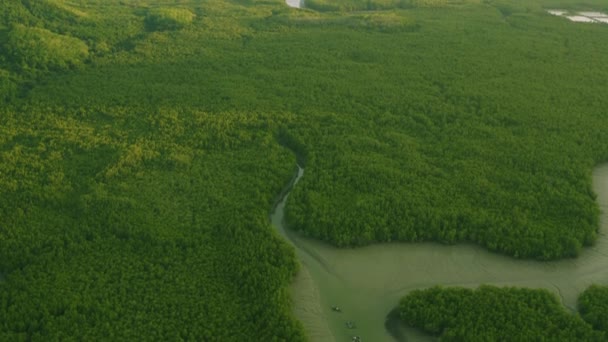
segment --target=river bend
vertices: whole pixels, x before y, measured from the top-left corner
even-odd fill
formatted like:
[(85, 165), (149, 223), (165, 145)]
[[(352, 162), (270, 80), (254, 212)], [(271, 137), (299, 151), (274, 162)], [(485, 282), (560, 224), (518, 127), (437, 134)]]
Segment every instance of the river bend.
[[(312, 341), (350, 341), (353, 335), (361, 336), (362, 341), (395, 341), (395, 336), (401, 335), (400, 340), (420, 340), (429, 338), (412, 329), (400, 328), (396, 333), (393, 326), (392, 336), (385, 326), (387, 316), (398, 303), (400, 298), (412, 290), (437, 285), (475, 287), (481, 284), (490, 284), (500, 286), (513, 286), (548, 289), (556, 294), (567, 308), (575, 311), (577, 296), (592, 283), (608, 284), (608, 164), (596, 168), (593, 173), (593, 186), (601, 212), (598, 240), (594, 246), (583, 249), (579, 258), (547, 262), (528, 260), (519, 260), (506, 256), (489, 252), (474, 244), (443, 245), (436, 243), (384, 243), (353, 249), (340, 249), (323, 242), (303, 237), (284, 228), (284, 208), (289, 196), (289, 191), (277, 205), (271, 216), (271, 221), (285, 238), (295, 246), (302, 268), (292, 288), (297, 316), (302, 322)], [(300, 166), (288, 189), (292, 188), (305, 173)], [(345, 321), (354, 321), (357, 329), (347, 329)], [(337, 313), (331, 310), (331, 305), (339, 305), (343, 312)]]

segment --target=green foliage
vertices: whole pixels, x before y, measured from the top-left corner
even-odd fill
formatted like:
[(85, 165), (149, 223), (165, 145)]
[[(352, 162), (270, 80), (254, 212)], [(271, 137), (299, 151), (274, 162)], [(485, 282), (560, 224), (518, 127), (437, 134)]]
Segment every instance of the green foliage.
[(559, 341), (601, 341), (607, 339), (604, 332), (595, 331), (579, 317), (566, 312), (554, 295), (545, 290), (540, 290), (513, 288), (499, 288), (491, 286), (482, 286), (475, 290), (460, 288), (447, 288), (435, 287), (424, 290), (415, 290), (402, 299), (399, 307), (402, 320), (409, 325), (417, 327), (440, 337), (441, 341), (484, 341), (511, 340), (524, 341), (536, 340)]
[(375, 12), (373, 13), (353, 17), (353, 19), (358, 19), (351, 24), (351, 27), (388, 33), (400, 31), (412, 31), (418, 29), (419, 27), (413, 19), (394, 12)]
[(64, 25), (75, 24), (79, 18), (86, 16), (86, 12), (79, 10), (75, 7), (70, 6), (65, 0), (23, 0), (22, 3), (34, 17), (60, 22)]
[[(275, 197), (292, 175), (296, 156), (307, 166), (306, 174), (290, 196), (287, 215), (292, 229), (343, 247), (383, 241), (470, 241), (510, 255), (546, 259), (573, 256), (596, 239), (598, 210), (589, 175), (594, 164), (608, 160), (608, 122), (605, 115), (608, 44), (597, 44), (607, 26), (573, 24), (540, 11), (541, 0), (505, 16), (494, 2), (432, 9), (403, 2), (357, 2), (353, 9), (383, 8), (387, 11), (343, 14), (288, 9), (281, 1), (197, 1), (175, 7), (173, 0), (91, 1), (2, 1), (0, 38), (8, 43), (1, 59), (0, 96), (14, 97), (9, 107), (0, 97), (0, 249), (0, 340), (289, 340), (303, 340), (301, 328), (292, 318), (286, 287), (296, 269), (294, 253), (269, 226), (266, 217)], [(186, 22), (160, 9), (184, 11), (188, 29), (169, 32), (145, 30), (152, 19), (155, 29), (175, 28)], [(557, 314), (558, 320), (585, 336), (595, 337), (572, 316)], [(536, 294), (530, 297), (554, 310), (554, 299)], [(556, 336), (571, 336), (556, 328)], [(524, 306), (524, 314), (537, 312)]]
[(608, 333), (608, 287), (604, 286), (592, 285), (581, 294), (578, 301), (579, 310), (583, 319), (591, 324), (594, 328)]
[[(286, 287), (296, 270), (294, 251), (271, 228), (266, 215), (276, 195), (290, 178), (294, 164), (293, 155), (276, 143), (271, 135), (280, 118), (254, 113), (212, 113), (180, 108), (125, 108), (108, 106), (69, 110), (30, 107), (21, 111), (3, 109), (0, 113), (0, 218), (0, 269), (6, 278), (0, 284), (0, 340), (146, 340), (213, 340), (300, 341), (304, 339), (301, 327), (291, 318), (290, 301)], [(270, 129), (258, 134), (263, 127)]]
[(18, 65), (23, 70), (39, 69), (42, 70), (63, 70), (76, 67), (81, 66), (89, 54), (88, 47), (85, 43), (76, 38), (65, 35), (58, 34), (42, 28), (27, 27), (22, 25), (14, 25), (8, 35), (7, 51), (12, 61)]
[(521, 14), (528, 13), (534, 11), (540, 12), (541, 8), (538, 3), (518, 1), (500, 0), (489, 0), (488, 2), (493, 6), (497, 8), (503, 16), (507, 17), (516, 14)]
[(16, 96), (17, 88), (16, 82), (12, 79), (10, 74), (7, 70), (0, 69), (0, 102), (7, 102)]
[(149, 11), (146, 18), (146, 22), (150, 30), (174, 30), (183, 28), (191, 24), (195, 16), (190, 10), (182, 8), (156, 8)]
[(345, 11), (368, 10), (377, 10), (399, 8), (410, 7), (410, 0), (344, 0), (340, 1), (330, 0), (306, 0), (305, 3), (306, 8), (308, 8), (320, 11)]
[(20, 1), (0, 0), (0, 18), (2, 26), (8, 26), (15, 23), (29, 24), (33, 24), (36, 20), (27, 9)]
[[(607, 72), (601, 61), (608, 49), (592, 37), (605, 34), (605, 25), (577, 25), (543, 13), (504, 18), (495, 7), (468, 5), (438, 11), (427, 9), (334, 15), (302, 11), (269, 13), (260, 20), (265, 7), (240, 7), (222, 2), (222, 6), (207, 4), (198, 11), (211, 14), (184, 31), (143, 34), (127, 49), (93, 60), (96, 66), (75, 74), (54, 76), (54, 83), (31, 90), (31, 101), (65, 106), (76, 103), (103, 105), (110, 102), (134, 106), (143, 100), (155, 105), (189, 104), (217, 112), (231, 109), (298, 112), (296, 121), (284, 129), (306, 150), (308, 171), (288, 203), (287, 214), (293, 229), (342, 247), (386, 241), (472, 241), (493, 250), (519, 257), (546, 259), (574, 256), (595, 240), (598, 212), (591, 186), (590, 171), (595, 163), (608, 159), (608, 144), (602, 84)], [(229, 14), (240, 9), (242, 21)]]
[[(449, 33), (448, 27), (459, 27), (452, 12), (415, 11), (419, 30), (406, 35), (361, 35), (354, 41), (338, 43), (345, 31), (325, 35), (333, 44), (332, 51), (341, 51), (323, 61), (327, 67), (314, 78), (300, 74), (300, 96), (317, 105), (318, 111), (301, 106), (311, 118), (292, 130), (292, 134), (306, 146), (309, 158), (307, 175), (294, 191), (286, 213), (293, 229), (339, 246), (354, 246), (383, 241), (475, 241), (490, 249), (519, 257), (550, 259), (577, 255), (582, 247), (595, 241), (598, 212), (589, 177), (593, 164), (607, 159), (606, 128), (599, 99), (600, 86), (582, 80), (583, 75), (596, 79), (582, 61), (592, 64), (599, 62), (599, 55), (578, 53), (580, 47), (599, 48), (593, 42), (582, 37), (605, 34), (605, 26), (582, 27), (541, 15), (527, 18), (519, 17), (510, 24), (489, 24), (502, 21), (496, 9), (470, 6), (452, 10), (468, 22), (462, 33)], [(475, 32), (482, 32), (497, 38), (487, 46)], [(574, 44), (563, 50), (563, 35), (572, 37)], [(588, 88), (577, 95), (570, 90), (574, 83)], [(438, 46), (447, 46), (457, 49), (450, 55), (443, 54)], [(302, 61), (298, 64), (304, 71), (314, 67)], [(581, 61), (574, 69), (569, 56)], [(313, 50), (329, 49), (320, 42)], [(304, 86), (316, 83), (321, 91)], [(534, 55), (522, 56), (534, 46)], [(433, 17), (432, 25), (425, 19), (425, 15)], [(538, 31), (553, 32), (541, 37)]]

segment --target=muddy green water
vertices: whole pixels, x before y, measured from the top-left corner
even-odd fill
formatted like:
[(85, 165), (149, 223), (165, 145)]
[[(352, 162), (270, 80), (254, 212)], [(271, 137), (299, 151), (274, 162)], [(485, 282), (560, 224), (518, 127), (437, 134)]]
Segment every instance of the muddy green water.
[[(392, 326), (393, 335), (387, 329), (387, 317), (402, 296), (412, 290), (436, 285), (476, 287), (481, 284), (538, 288), (545, 288), (555, 293), (567, 308), (575, 310), (577, 296), (591, 283), (608, 284), (608, 164), (596, 168), (593, 173), (593, 185), (601, 211), (600, 230), (597, 243), (592, 247), (584, 249), (579, 258), (550, 262), (524, 261), (489, 252), (472, 244), (448, 246), (432, 243), (399, 243), (381, 244), (355, 249), (339, 249), (318, 241), (306, 238), (285, 229), (283, 222), (284, 208), (288, 198), (288, 193), (277, 205), (271, 216), (272, 222), (286, 239), (295, 246), (302, 268), (292, 287), (296, 315), (302, 322), (312, 341), (350, 341), (353, 335), (361, 336), (362, 341), (380, 342), (397, 340), (417, 341), (430, 339), (418, 331), (401, 326)], [(297, 182), (305, 172), (300, 167), (292, 185), (297, 187)], [(356, 329), (347, 329), (345, 321), (354, 321)], [(331, 305), (339, 305), (343, 312), (337, 313), (331, 310)]]

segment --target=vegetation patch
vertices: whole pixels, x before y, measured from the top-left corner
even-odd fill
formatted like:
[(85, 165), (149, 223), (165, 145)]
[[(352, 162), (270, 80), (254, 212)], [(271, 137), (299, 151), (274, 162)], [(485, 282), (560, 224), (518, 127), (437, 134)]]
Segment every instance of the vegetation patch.
[[(307, 172), (291, 195), (286, 211), (289, 228), (341, 247), (391, 241), (474, 242), (489, 249), (522, 258), (554, 259), (573, 256), (596, 240), (599, 212), (591, 186), (591, 169), (608, 158), (608, 131), (606, 90), (608, 45), (597, 43), (608, 27), (600, 25), (574, 25), (537, 10), (527, 11), (521, 0), (508, 17), (489, 2), (431, 9), (409, 2), (374, 2), (382, 11), (369, 12), (362, 2), (357, 3), (364, 12), (324, 12), (288, 9), (281, 1), (196, 1), (150, 0), (128, 1), (112, 0), (63, 1), (2, 1), (0, 39), (7, 48), (0, 50), (0, 234), (0, 340), (304, 340), (303, 331), (292, 315), (286, 288), (297, 268), (294, 252), (268, 224), (268, 210), (293, 173), (297, 153)], [(591, 332), (563, 314), (557, 315), (584, 335)], [(553, 308), (554, 299), (537, 295), (541, 304)], [(545, 1), (533, 1), (538, 9)]]
[(594, 328), (608, 333), (608, 287), (606, 286), (592, 285), (581, 294), (578, 301), (580, 314), (586, 321), (593, 325)]
[(156, 8), (149, 11), (146, 17), (146, 24), (149, 30), (156, 30), (160, 31), (169, 30), (176, 30), (181, 29), (191, 24), (196, 16), (190, 10), (183, 8), (166, 8)]
[(391, 12), (380, 12), (376, 13), (372, 13), (364, 15), (358, 18), (361, 20), (361, 28), (372, 30), (377, 30), (383, 32), (393, 32), (403, 30), (414, 30), (419, 27), (414, 20), (402, 14)]
[[(274, 233), (266, 216), (276, 196), (291, 177), (294, 161), (293, 154), (274, 143), (271, 131), (261, 134), (262, 127), (276, 127), (279, 122), (264, 115), (249, 113), (212, 113), (174, 108), (148, 109), (134, 117), (131, 109), (107, 106), (74, 110), (31, 109), (17, 118), (4, 108), (0, 112), (0, 269), (5, 278), (0, 284), (0, 340), (98, 340), (108, 336), (113, 340), (209, 340), (304, 341), (303, 329), (291, 316), (289, 295), (286, 286), (297, 270), (294, 251)], [(256, 266), (245, 260), (256, 260)]]
[(48, 7), (53, 7), (71, 14), (72, 15), (77, 18), (85, 18), (90, 15), (83, 9), (79, 9), (75, 6), (69, 3), (71, 1), (61, 0), (43, 0), (39, 2), (48, 4)]
[(80, 40), (70, 36), (58, 34), (42, 28), (33, 27), (29, 27), (22, 25), (15, 25), (8, 35), (8, 44), (7, 49), (10, 59), (23, 70), (30, 70), (34, 69), (47, 70), (63, 70), (81, 66), (89, 55), (88, 45)]
[(566, 312), (555, 296), (546, 290), (515, 288), (501, 288), (490, 286), (482, 286), (475, 290), (463, 288), (446, 288), (436, 287), (424, 290), (415, 290), (402, 299), (399, 307), (402, 320), (407, 324), (419, 328), (440, 338), (445, 341), (480, 341), (515, 340), (600, 341), (606, 339), (606, 331), (595, 330), (578, 316)]
[(12, 98), (16, 96), (17, 86), (16, 82), (12, 78), (11, 74), (6, 70), (0, 69), (0, 102), (4, 101), (8, 102)]

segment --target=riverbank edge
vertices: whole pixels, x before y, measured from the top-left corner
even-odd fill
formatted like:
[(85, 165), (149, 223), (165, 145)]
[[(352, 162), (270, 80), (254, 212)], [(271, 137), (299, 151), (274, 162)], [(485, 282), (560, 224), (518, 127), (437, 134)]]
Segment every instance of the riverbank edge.
[(278, 223), (282, 226), (274, 226), (272, 219), (281, 203), (285, 204), (288, 196), (294, 187), (304, 169), (299, 165), (303, 164), (303, 160), (296, 155), (296, 166), (293, 174), (286, 185), (276, 197), (271, 210), (268, 216), (270, 223), (276, 228), (278, 233), (286, 242), (294, 247), (298, 264), (298, 269), (296, 275), (292, 278), (289, 286), (289, 290), (292, 300), (292, 312), (297, 320), (302, 324), (307, 338), (311, 341), (328, 342), (336, 340), (328, 325), (322, 309), (319, 289), (315, 283), (306, 265), (297, 256), (297, 245), (288, 232), (284, 219)]

